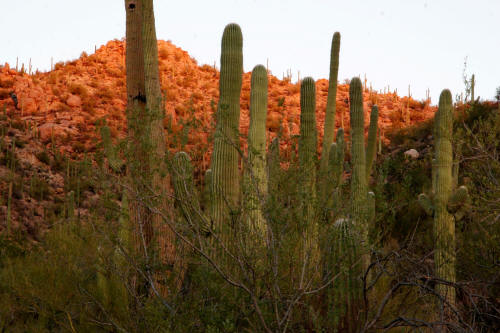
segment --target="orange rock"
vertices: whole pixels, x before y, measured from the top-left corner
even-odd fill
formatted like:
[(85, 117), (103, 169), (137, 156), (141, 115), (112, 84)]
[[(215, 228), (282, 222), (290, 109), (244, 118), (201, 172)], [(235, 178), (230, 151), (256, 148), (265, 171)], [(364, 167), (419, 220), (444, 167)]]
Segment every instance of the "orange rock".
[(71, 107), (81, 107), (82, 103), (82, 101), (80, 97), (76, 95), (71, 95), (67, 98), (66, 103), (67, 105)]
[(34, 98), (28, 97), (24, 97), (20, 99), (19, 104), (18, 104), (21, 109), (24, 115), (25, 114), (32, 114), (37, 112), (38, 108), (38, 106)]
[(62, 137), (63, 137), (69, 134), (76, 135), (77, 131), (66, 126), (53, 123), (46, 123), (38, 127), (40, 138), (43, 142), (47, 142), (53, 138), (56, 139)]

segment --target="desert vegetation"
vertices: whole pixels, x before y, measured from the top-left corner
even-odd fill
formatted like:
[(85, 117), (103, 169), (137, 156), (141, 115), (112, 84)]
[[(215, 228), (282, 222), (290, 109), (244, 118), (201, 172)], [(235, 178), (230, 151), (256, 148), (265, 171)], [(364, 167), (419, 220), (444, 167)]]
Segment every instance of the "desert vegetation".
[[(3, 66), (0, 70), (0, 101), (4, 101), (0, 122), (0, 331), (5, 332), (258, 332), (497, 332), (500, 328), (500, 105), (498, 101), (453, 100), (451, 92), (443, 88), (437, 108), (425, 101), (372, 91), (358, 76), (338, 85), (341, 33), (333, 33), (329, 81), (316, 82), (309, 76), (295, 84), (272, 76), (264, 65), (256, 65), (251, 73), (242, 73), (244, 33), (237, 23), (228, 24), (222, 33), (220, 71), (207, 65), (199, 67), (171, 44), (157, 41), (152, 0), (125, 0), (126, 42), (113, 41), (94, 55), (83, 54), (77, 61), (56, 65), (52, 72), (29, 75)], [(17, 107), (12, 101), (11, 90), (20, 95)], [(474, 96), (474, 78), (468, 88)]]

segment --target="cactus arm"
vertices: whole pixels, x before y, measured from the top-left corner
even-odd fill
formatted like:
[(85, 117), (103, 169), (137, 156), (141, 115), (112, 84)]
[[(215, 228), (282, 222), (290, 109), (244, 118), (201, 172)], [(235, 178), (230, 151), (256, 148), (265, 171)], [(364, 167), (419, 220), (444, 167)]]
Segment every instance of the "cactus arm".
[(429, 196), (423, 193), (418, 196), (418, 202), (424, 211), (430, 216), (432, 216), (434, 212), (434, 207), (432, 201), (429, 197)]
[(468, 201), (469, 197), (468, 191), (467, 187), (463, 186), (461, 186), (451, 195), (447, 205), (448, 210), (451, 214), (455, 213)]

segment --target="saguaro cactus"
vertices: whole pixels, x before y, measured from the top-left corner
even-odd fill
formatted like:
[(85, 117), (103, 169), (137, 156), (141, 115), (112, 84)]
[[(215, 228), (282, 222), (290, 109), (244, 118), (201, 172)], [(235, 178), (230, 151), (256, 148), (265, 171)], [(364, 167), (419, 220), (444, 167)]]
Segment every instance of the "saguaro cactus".
[(303, 220), (301, 226), (305, 232), (305, 252), (314, 251), (317, 237), (317, 225), (315, 219), (316, 193), (316, 176), (317, 154), (317, 134), (315, 108), (316, 102), (316, 93), (314, 79), (307, 77), (302, 81), (301, 88), (300, 105), (301, 103), (299, 149), (299, 164), (301, 181), (300, 186), (300, 191), (303, 210)]
[(350, 106), (351, 140), (351, 154), (352, 164), (351, 187), (351, 216), (354, 223), (359, 230), (363, 246), (367, 246), (368, 236), (367, 213), (366, 209), (367, 205), (367, 197), (368, 191), (366, 179), (366, 160), (364, 140), (364, 117), (362, 93), (362, 85), (360, 79), (356, 77), (351, 80), (350, 87)]
[[(175, 237), (173, 233), (162, 220), (161, 215), (152, 212), (157, 209), (167, 214), (172, 211), (169, 207), (169, 201), (164, 199), (170, 190), (168, 177), (164, 176), (164, 165), (165, 143), (163, 123), (164, 112), (162, 106), (162, 100), (159, 77), (157, 44), (153, 6), (153, 0), (125, 0), (126, 18), (126, 40), (127, 102), (127, 122), (130, 145), (129, 157), (127, 162), (130, 182), (134, 192), (141, 193), (141, 197), (156, 198), (144, 205), (134, 201), (130, 202), (131, 218), (136, 228), (135, 237), (138, 247), (147, 249), (149, 253), (145, 257), (150, 258), (157, 254), (159, 261), (165, 264), (171, 265), (176, 262)], [(167, 286), (159, 285), (160, 292), (165, 296), (168, 292)], [(156, 275), (157, 281), (163, 280), (163, 272)], [(149, 193), (154, 192), (154, 196)]]
[(345, 153), (344, 132), (342, 128), (338, 128), (336, 142), (331, 144), (329, 151), (329, 157), (328, 172), (325, 183), (326, 187), (325, 195), (323, 198), (326, 204), (325, 208), (326, 208), (325, 222), (329, 223), (332, 213), (338, 213), (338, 211), (340, 200), (340, 187), (342, 184), (344, 169), (344, 157)]
[[(329, 85), (327, 103), (325, 113), (325, 119), (323, 135), (322, 154), (320, 169), (320, 174), (322, 177), (327, 174), (329, 154), (329, 149), (333, 139), (335, 128), (336, 104), (337, 86), (339, 62), (340, 41), (341, 37), (339, 32), (335, 32), (332, 39), (330, 62)], [(324, 195), (327, 189), (323, 186), (322, 196)]]
[(198, 192), (197, 192), (194, 184), (193, 169), (189, 156), (184, 152), (177, 152), (174, 157), (171, 170), (173, 187), (174, 187), (176, 201), (182, 213), (183, 217), (190, 229), (194, 230), (197, 234), (208, 234), (208, 221), (205, 215), (202, 211)]
[(470, 85), (471, 101), (473, 104), (475, 101), (475, 75), (473, 74), (471, 78)]
[(261, 204), (263, 197), (267, 195), (267, 190), (268, 184), (266, 170), (266, 129), (267, 107), (268, 84), (266, 68), (262, 65), (258, 65), (253, 70), (251, 80), (250, 105), (250, 122), (248, 138), (248, 171), (245, 177), (246, 182), (245, 187), (246, 196), (245, 200), (249, 209), (249, 219), (250, 227), (259, 233), (261, 237), (266, 235), (267, 231), (267, 227), (262, 214)]
[(211, 161), (212, 179), (212, 216), (215, 231), (219, 233), (223, 242), (228, 242), (230, 235), (231, 216), (237, 210), (240, 191), (240, 176), (238, 167), (239, 155), (239, 130), (240, 108), (240, 96), (242, 81), (243, 62), (242, 49), (243, 40), (240, 27), (236, 24), (230, 24), (225, 27), (222, 39), (221, 56), (221, 67), (219, 87), (220, 94), (217, 112), (217, 118), (216, 131), (214, 139), (214, 148)]
[[(468, 193), (465, 187), (461, 186), (453, 194), (453, 178), (452, 174), (453, 164), (452, 139), (453, 117), (452, 96), (448, 89), (442, 91), (439, 102), (439, 107), (436, 113), (434, 122), (435, 158), (433, 162), (433, 192), (430, 197), (425, 194), (420, 194), (419, 201), (426, 212), (434, 216), (434, 228), (435, 250), (434, 254), (435, 272), (438, 278), (451, 282), (455, 282), (455, 223), (453, 213), (458, 213), (468, 198)], [(455, 305), (455, 288), (449, 285), (438, 284), (437, 289), (438, 293), (450, 303)]]
[(371, 174), (371, 170), (376, 156), (377, 132), (378, 128), (378, 105), (373, 105), (370, 116), (370, 125), (368, 135), (368, 139), (366, 153), (366, 177), (368, 182)]
[(117, 150), (115, 146), (113, 146), (111, 139), (111, 135), (110, 130), (108, 126), (101, 126), (100, 132), (103, 144), (104, 152), (108, 160), (109, 165), (113, 171), (118, 172), (122, 169), (123, 161), (118, 158), (117, 154)]
[(279, 140), (276, 136), (272, 141), (269, 147), (267, 157), (267, 162), (268, 184), (268, 194), (272, 195), (276, 195), (278, 190), (279, 179), (280, 171), (280, 159), (279, 144)]

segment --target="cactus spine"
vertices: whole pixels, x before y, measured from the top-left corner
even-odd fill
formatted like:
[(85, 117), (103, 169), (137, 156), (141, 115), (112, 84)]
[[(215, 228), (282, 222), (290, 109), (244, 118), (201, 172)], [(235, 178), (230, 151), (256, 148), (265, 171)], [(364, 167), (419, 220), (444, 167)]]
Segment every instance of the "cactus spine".
[[(430, 197), (424, 194), (419, 194), (419, 202), (427, 213), (434, 216), (434, 228), (435, 250), (434, 255), (436, 277), (452, 283), (455, 282), (455, 264), (456, 260), (455, 249), (455, 220), (463, 216), (464, 205), (468, 198), (467, 188), (461, 186), (453, 193), (454, 183), (453, 170), (454, 166), (452, 146), (453, 112), (451, 92), (445, 88), (440, 95), (438, 111), (435, 115), (434, 126), (435, 150), (435, 159), (433, 159), (432, 180), (433, 193)], [(449, 285), (438, 284), (437, 292), (451, 304), (455, 305), (455, 288)], [(455, 213), (455, 217), (451, 214)]]
[(316, 193), (316, 175), (317, 153), (317, 134), (315, 108), (316, 102), (316, 94), (315, 83), (312, 78), (308, 77), (302, 81), (300, 95), (301, 114), (300, 115), (300, 130), (299, 145), (298, 149), (299, 153), (299, 163), (301, 182), (301, 189), (300, 189), (303, 211), (303, 223), (301, 227), (304, 231), (305, 237), (305, 255), (310, 251), (314, 251), (314, 247), (316, 243), (317, 235), (317, 227), (315, 219)]
[(250, 101), (250, 122), (248, 138), (248, 173), (246, 176), (246, 188), (247, 196), (246, 201), (249, 206), (249, 225), (252, 229), (265, 238), (267, 231), (267, 227), (262, 212), (261, 206), (262, 198), (267, 195), (267, 190), (268, 184), (265, 163), (266, 165), (266, 130), (267, 104), (268, 84), (266, 68), (262, 65), (258, 65), (252, 70)]
[[(335, 32), (332, 39), (330, 62), (329, 85), (327, 102), (325, 114), (325, 119), (323, 136), (322, 153), (320, 168), (320, 173), (321, 177), (325, 176), (328, 169), (329, 149), (332, 142), (335, 129), (336, 103), (337, 87), (338, 75), (339, 59), (340, 41), (341, 37), (339, 32)], [(323, 197), (325, 195), (327, 190), (325, 186), (323, 186), (322, 193)]]
[(230, 216), (237, 208), (240, 190), (238, 162), (239, 158), (239, 129), (240, 107), (240, 96), (242, 81), (243, 62), (242, 49), (242, 35), (240, 27), (236, 24), (230, 24), (225, 27), (222, 39), (220, 80), (219, 84), (220, 96), (218, 105), (216, 131), (214, 139), (214, 148), (211, 161), (212, 179), (212, 216), (215, 231), (221, 234), (222, 242), (228, 242), (230, 235)]
[(378, 126), (378, 106), (374, 105), (372, 108), (370, 118), (370, 123), (368, 135), (368, 139), (366, 153), (366, 177), (368, 182), (371, 174), (371, 170), (376, 156), (377, 134)]

